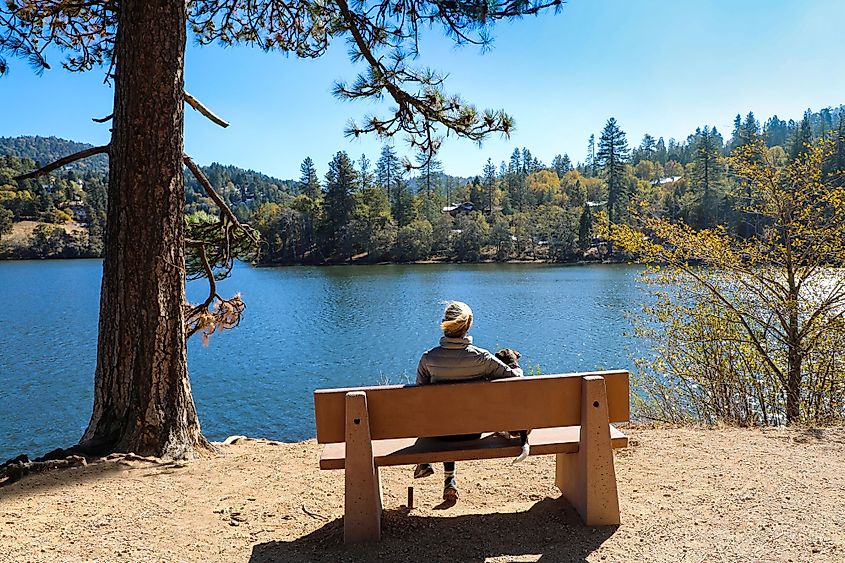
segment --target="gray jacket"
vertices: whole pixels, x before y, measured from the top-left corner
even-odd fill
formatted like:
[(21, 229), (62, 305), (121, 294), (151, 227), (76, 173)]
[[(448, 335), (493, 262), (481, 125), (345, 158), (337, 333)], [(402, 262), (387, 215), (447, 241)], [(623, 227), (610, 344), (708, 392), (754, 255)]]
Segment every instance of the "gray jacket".
[(472, 345), (472, 337), (454, 338), (443, 336), (440, 341), (440, 345), (425, 352), (421, 357), (417, 371), (417, 384), (439, 383), (464, 381), (478, 379), (496, 379), (523, 376), (522, 368), (510, 368), (487, 350)]

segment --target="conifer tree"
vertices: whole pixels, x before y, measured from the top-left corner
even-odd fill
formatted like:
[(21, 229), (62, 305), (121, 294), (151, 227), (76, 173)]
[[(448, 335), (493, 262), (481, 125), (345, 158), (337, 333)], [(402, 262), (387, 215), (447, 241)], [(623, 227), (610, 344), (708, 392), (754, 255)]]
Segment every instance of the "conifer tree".
[(595, 161), (601, 169), (608, 186), (608, 218), (611, 225), (618, 219), (620, 207), (624, 205), (625, 196), (624, 189), (625, 167), (628, 157), (628, 147), (625, 133), (619, 127), (615, 119), (611, 117), (602, 131), (599, 143), (599, 148)]
[(384, 145), (376, 165), (376, 181), (378, 186), (385, 190), (388, 200), (392, 201), (391, 195), (391, 191), (397, 183), (398, 179), (403, 174), (401, 163), (393, 147), (389, 145)]
[(790, 146), (790, 157), (793, 161), (803, 154), (805, 154), (813, 140), (809, 116), (805, 114), (804, 118), (800, 122), (799, 126), (796, 130)]
[(400, 174), (394, 178), (394, 185), (391, 193), (392, 197), (391, 206), (393, 217), (400, 228), (409, 224), (415, 219), (414, 198), (405, 176)]
[(573, 169), (570, 158), (567, 154), (555, 156), (552, 162), (552, 168), (558, 176), (559, 178), (563, 178), (564, 174)]
[(489, 157), (483, 169), (483, 176), (482, 183), (485, 195), (485, 206), (488, 213), (492, 214), (494, 208), (495, 196), (497, 185), (496, 168), (492, 161)]
[(507, 182), (506, 180), (509, 203), (512, 208), (520, 211), (524, 210), (526, 202), (526, 194), (525, 179), (527, 175), (523, 171), (523, 164), (522, 155), (518, 149), (514, 149), (509, 162), (508, 169)]
[(692, 171), (692, 178), (693, 182), (701, 194), (699, 217), (701, 221), (701, 227), (709, 227), (716, 211), (718, 206), (716, 201), (715, 192), (723, 177), (721, 159), (722, 139), (715, 127), (706, 126), (702, 129), (697, 129), (694, 139)]
[(302, 163), (300, 168), (301, 172), (300, 183), (300, 193), (316, 200), (321, 196), (321, 188), (317, 172), (312, 159), (310, 157), (306, 157)]
[(586, 161), (586, 166), (587, 174), (591, 177), (596, 177), (596, 163), (595, 142), (595, 138), (594, 134), (591, 134), (588, 140), (588, 149)]
[(352, 161), (344, 151), (337, 153), (330, 163), (326, 178), (324, 198), (324, 211), (325, 215), (322, 233), (324, 252), (329, 256), (339, 254), (345, 257), (351, 257), (351, 233), (349, 227), (355, 205), (354, 193), (356, 189), (358, 178)]
[(374, 178), (373, 173), (369, 171), (371, 163), (365, 154), (362, 154), (359, 159), (359, 187), (360, 191), (367, 190), (373, 186)]
[(642, 159), (654, 162), (655, 160), (657, 149), (657, 143), (654, 137), (647, 133), (646, 133), (643, 138), (640, 146), (637, 152), (636, 161), (638, 161)]

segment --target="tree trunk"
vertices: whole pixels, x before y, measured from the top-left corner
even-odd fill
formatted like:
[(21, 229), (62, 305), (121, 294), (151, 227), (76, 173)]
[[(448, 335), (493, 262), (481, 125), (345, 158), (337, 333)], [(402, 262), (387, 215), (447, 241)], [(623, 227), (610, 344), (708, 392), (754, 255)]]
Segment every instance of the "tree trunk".
[(115, 91), (108, 194), (108, 217), (101, 297), (93, 414), (80, 446), (91, 451), (120, 451), (174, 458), (189, 458), (210, 445), (202, 436), (188, 378), (183, 305), (185, 298), (183, 140), (183, 77), (186, 34), (186, 5), (184, 0), (122, 0), (119, 8), (116, 55)]

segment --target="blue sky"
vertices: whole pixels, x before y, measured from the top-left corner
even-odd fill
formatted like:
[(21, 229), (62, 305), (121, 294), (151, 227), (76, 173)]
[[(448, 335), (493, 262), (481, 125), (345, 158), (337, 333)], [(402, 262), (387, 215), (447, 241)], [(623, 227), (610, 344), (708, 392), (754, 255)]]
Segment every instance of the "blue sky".
[[(517, 146), (526, 146), (547, 164), (555, 154), (567, 152), (575, 161), (584, 159), (588, 135), (599, 132), (608, 117), (615, 116), (633, 146), (646, 134), (683, 139), (698, 126), (714, 125), (728, 135), (734, 115), (752, 110), (760, 119), (773, 115), (798, 119), (805, 109), (845, 104), (845, 42), (841, 38), (841, 22), (845, 20), (845, 1), (717, 0), (570, 0), (558, 15), (545, 15), (496, 25), (492, 50), (482, 54), (474, 45), (457, 48), (437, 31), (424, 34), (420, 63), (449, 73), (448, 89), (483, 107), (504, 108), (516, 119), (517, 128), (509, 140), (492, 137), (480, 147), (469, 141), (448, 138), (440, 157), (449, 174), (479, 175), (488, 155), (498, 164)], [(233, 125), (221, 130), (187, 109), (186, 150), (201, 164), (216, 161), (254, 169), (283, 178), (298, 178), (301, 159), (312, 156), (322, 176), (334, 151), (345, 150), (356, 159), (363, 152), (375, 161), (382, 143), (374, 137), (353, 141), (342, 136), (346, 122), (372, 111), (370, 104), (336, 101), (330, 92), (334, 80), (353, 80), (357, 70), (347, 59), (345, 42), (337, 41), (323, 59), (307, 60), (245, 48), (189, 47), (186, 59), (186, 88)], [(108, 126), (93, 124), (90, 118), (109, 115), (113, 92), (103, 83), (101, 70), (77, 75), (59, 69), (60, 56), (52, 56), (53, 69), (38, 76), (22, 61), (12, 60), (10, 75), (0, 78), (0, 136), (51, 135), (97, 144), (108, 141)], [(394, 140), (400, 154), (406, 151), (402, 139)]]

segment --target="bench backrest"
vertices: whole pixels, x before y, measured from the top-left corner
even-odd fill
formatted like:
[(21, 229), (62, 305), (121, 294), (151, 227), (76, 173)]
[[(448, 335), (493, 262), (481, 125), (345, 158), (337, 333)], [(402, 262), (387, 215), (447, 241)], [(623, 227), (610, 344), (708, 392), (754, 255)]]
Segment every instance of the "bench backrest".
[(612, 371), (536, 376), (454, 384), (385, 386), (316, 390), (314, 394), (318, 443), (344, 442), (345, 438), (345, 395), (351, 391), (365, 391), (367, 398), (367, 409), (372, 439), (423, 437), (508, 430), (531, 429), (579, 425), (581, 420), (581, 380), (586, 375), (604, 376), (607, 390), (609, 419), (611, 423), (629, 421), (629, 375), (627, 371)]

